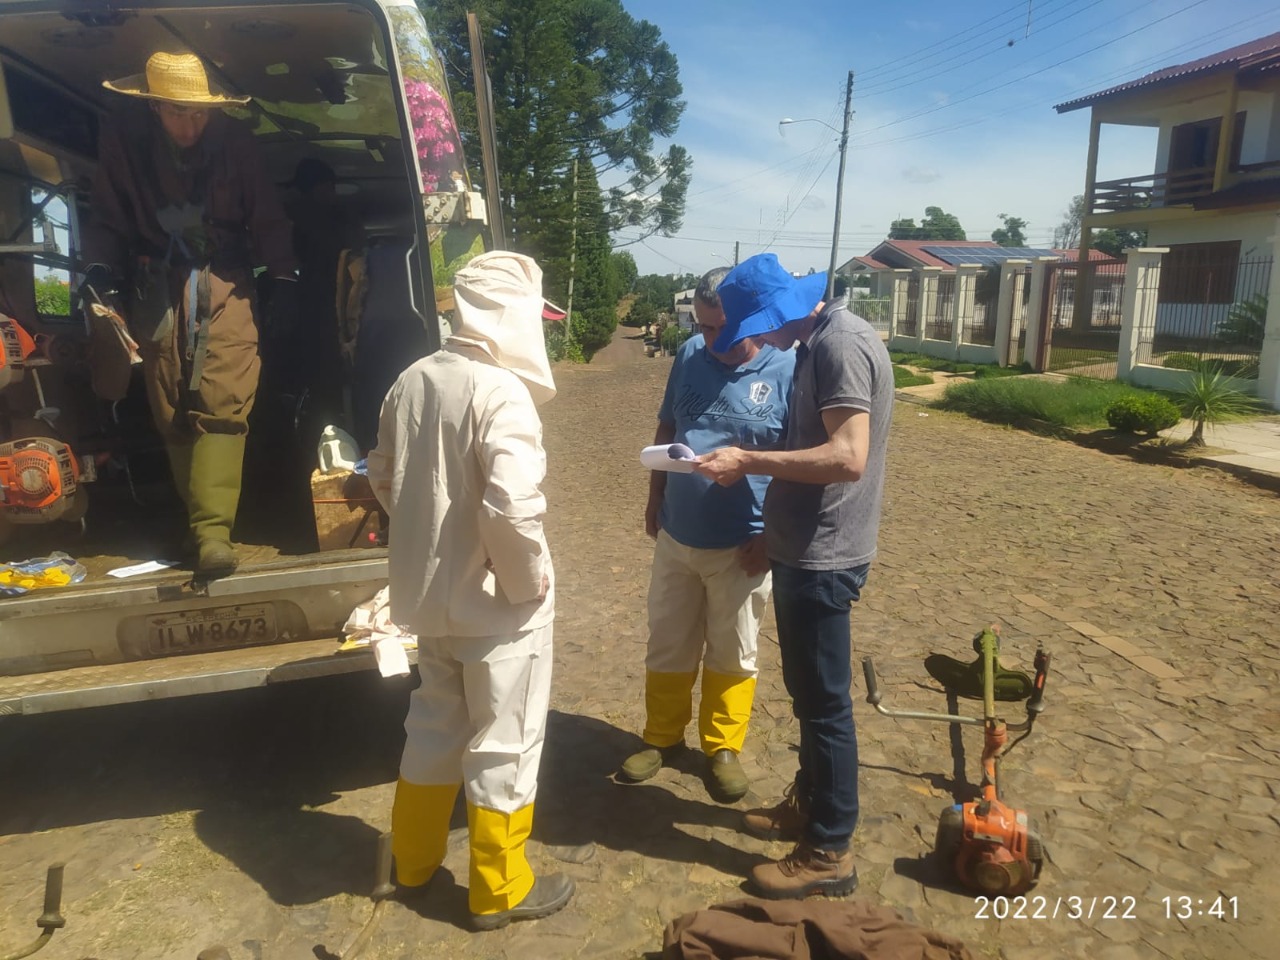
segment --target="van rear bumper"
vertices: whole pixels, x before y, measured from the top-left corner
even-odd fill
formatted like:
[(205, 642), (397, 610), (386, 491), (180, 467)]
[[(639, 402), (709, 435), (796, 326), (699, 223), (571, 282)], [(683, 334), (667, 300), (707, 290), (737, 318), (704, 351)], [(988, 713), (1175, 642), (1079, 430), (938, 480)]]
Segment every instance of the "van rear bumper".
[(355, 606), (372, 598), (387, 582), (386, 557), (364, 553), (288, 560), (249, 568), (193, 590), (188, 575), (171, 574), (137, 582), (46, 589), (0, 603), (0, 715), (36, 713), (254, 687), (288, 680), (374, 668), (370, 651), (337, 652), (342, 626)]
[[(27, 715), (268, 686), (284, 682), (376, 668), (369, 648), (339, 654), (337, 638), (315, 640), (287, 642), (267, 646), (170, 657), (162, 659), (73, 668), (52, 672), (0, 678), (0, 715)], [(416, 659), (414, 651), (408, 651), (411, 662)]]

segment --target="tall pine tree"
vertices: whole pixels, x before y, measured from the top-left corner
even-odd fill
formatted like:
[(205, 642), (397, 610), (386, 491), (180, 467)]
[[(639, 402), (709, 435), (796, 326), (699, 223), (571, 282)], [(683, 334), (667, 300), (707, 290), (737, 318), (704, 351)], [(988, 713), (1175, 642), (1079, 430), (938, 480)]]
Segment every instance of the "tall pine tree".
[[(465, 13), (475, 11), (481, 26), (493, 89), (501, 189), (515, 248), (542, 259), (564, 253), (567, 238), (565, 175), (571, 156), (580, 155), (593, 161), (602, 173), (617, 172), (623, 183), (610, 189), (604, 202), (610, 230), (629, 225), (645, 232), (671, 234), (680, 228), (692, 161), (678, 144), (658, 151), (654, 138), (674, 136), (684, 107), (676, 60), (652, 23), (634, 20), (617, 0), (440, 0), (421, 6), (447, 70), (465, 142), (476, 128), (474, 94)], [(469, 157), (480, 157), (472, 139), (465, 143)]]
[(583, 149), (578, 158), (576, 250), (573, 331), (587, 361), (597, 351), (608, 344), (617, 325), (617, 305), (623, 291), (611, 250), (608, 228), (608, 219), (595, 168)]

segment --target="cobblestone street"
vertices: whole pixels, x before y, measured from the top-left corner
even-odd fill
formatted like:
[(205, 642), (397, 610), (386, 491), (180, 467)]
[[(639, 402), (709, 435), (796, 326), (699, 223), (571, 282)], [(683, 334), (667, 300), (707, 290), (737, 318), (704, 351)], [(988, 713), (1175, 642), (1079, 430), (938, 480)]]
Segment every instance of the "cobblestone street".
[[(1002, 795), (1040, 822), (1051, 860), (1022, 917), (997, 918), (967, 894), (947, 887), (926, 858), (941, 808), (975, 794), (982, 737), (976, 729), (889, 719), (871, 711), (856, 668), (855, 707), (861, 752), (860, 896), (892, 905), (913, 921), (964, 939), (976, 957), (1015, 959), (1273, 958), (1280, 935), (1280, 708), (1280, 499), (1214, 470), (1153, 466), (899, 402), (895, 416), (880, 554), (854, 618), (855, 656), (874, 655), (886, 706), (945, 712), (947, 699), (923, 670), (930, 651), (970, 660), (973, 634), (991, 621), (1002, 624), (1002, 662), (1028, 670), (1038, 644), (1053, 655), (1042, 718), (1002, 767)], [(374, 837), (388, 826), (407, 686), (361, 676), (81, 713), (0, 720), (0, 953), (34, 938), (45, 865), (67, 859), (66, 926), (40, 958), (193, 959), (200, 948), (222, 942), (236, 960), (339, 956), (368, 917)], [(458, 812), (445, 872), (415, 901), (388, 905), (365, 958), (635, 958), (660, 948), (662, 926), (680, 913), (744, 896), (740, 881), (751, 864), (787, 849), (738, 832), (740, 810), (778, 797), (794, 773), (796, 731), (782, 683), (771, 616), (764, 625), (756, 709), (744, 756), (753, 792), (730, 808), (707, 797), (696, 750), (643, 786), (621, 786), (609, 776), (639, 741), (649, 544), (641, 527), (647, 479), (635, 456), (650, 440), (670, 360), (648, 359), (625, 331), (589, 366), (557, 367), (560, 395), (544, 409), (551, 512), (549, 534), (558, 569), (557, 666), (532, 848), (535, 869), (566, 870), (578, 880), (578, 898), (558, 916), (486, 935), (467, 932), (465, 818)], [(1226, 918), (1205, 913), (1221, 895)]]

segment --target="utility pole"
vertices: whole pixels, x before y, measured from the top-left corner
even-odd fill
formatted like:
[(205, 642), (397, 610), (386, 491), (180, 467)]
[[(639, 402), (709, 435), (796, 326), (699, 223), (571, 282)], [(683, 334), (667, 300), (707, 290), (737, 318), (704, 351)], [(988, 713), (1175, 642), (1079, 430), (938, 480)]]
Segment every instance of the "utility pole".
[(577, 177), (578, 173), (578, 159), (574, 158), (572, 165), (572, 216), (571, 239), (570, 266), (565, 323), (565, 344), (571, 344), (575, 341), (572, 327), (574, 280), (575, 276), (578, 193)]
[(740, 245), (739, 241), (735, 241), (734, 266), (736, 267), (739, 263)]
[(826, 299), (829, 303), (833, 298), (835, 277), (838, 264), (838, 250), (841, 222), (843, 187), (846, 163), (846, 156), (852, 110), (851, 102), (854, 79), (854, 70), (848, 70), (843, 125), (840, 143), (840, 159), (838, 173), (832, 246), (826, 293)]

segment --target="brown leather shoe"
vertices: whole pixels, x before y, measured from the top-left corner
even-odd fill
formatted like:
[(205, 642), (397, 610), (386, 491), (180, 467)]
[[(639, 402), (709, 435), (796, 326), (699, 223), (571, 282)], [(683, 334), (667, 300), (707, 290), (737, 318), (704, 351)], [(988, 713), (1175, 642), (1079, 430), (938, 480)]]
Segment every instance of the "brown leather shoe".
[(785, 791), (783, 800), (773, 807), (752, 809), (744, 814), (743, 821), (745, 829), (753, 835), (768, 840), (799, 841), (808, 822), (809, 814), (807, 798), (802, 797), (793, 782)]
[(830, 896), (847, 896), (857, 888), (858, 878), (851, 847), (839, 852), (815, 848), (807, 841), (802, 841), (782, 860), (755, 866), (750, 872), (750, 882), (762, 896), (771, 899), (803, 899), (815, 894)]

